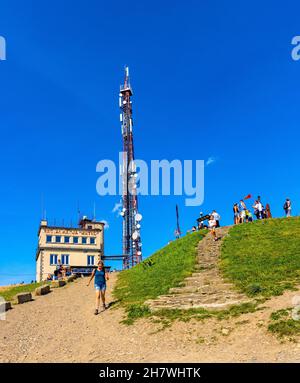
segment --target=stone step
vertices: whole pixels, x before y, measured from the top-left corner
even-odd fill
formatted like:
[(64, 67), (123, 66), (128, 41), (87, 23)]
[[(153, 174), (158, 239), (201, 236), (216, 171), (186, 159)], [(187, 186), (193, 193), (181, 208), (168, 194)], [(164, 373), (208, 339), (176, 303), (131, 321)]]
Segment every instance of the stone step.
[(215, 268), (216, 266), (216, 264), (212, 262), (205, 262), (199, 261), (195, 266), (195, 270), (202, 270), (206, 269)]
[(191, 300), (198, 300), (207, 303), (207, 301), (216, 301), (218, 300), (223, 301), (227, 299), (243, 299), (244, 297), (243, 295), (234, 293), (228, 292), (225, 294), (218, 293), (215, 291), (216, 292), (200, 293), (189, 293), (174, 295), (169, 295), (161, 296), (156, 300), (162, 301), (166, 301), (171, 302), (169, 301), (177, 302), (186, 300), (190, 301)]
[(209, 272), (200, 274), (199, 277), (190, 277), (185, 279), (184, 281), (184, 285), (190, 285), (209, 284), (218, 277), (218, 273), (215, 271), (211, 272)]
[[(221, 299), (212, 298), (200, 299), (197, 297), (187, 299), (169, 300), (158, 300), (154, 301), (149, 305), (152, 307), (157, 307), (174, 306), (174, 305), (178, 307), (185, 306), (189, 305), (190, 306), (204, 307), (205, 306), (209, 307), (209, 305), (215, 305), (215, 306), (219, 304), (222, 305), (234, 302), (234, 304), (239, 304), (246, 301), (245, 299), (240, 298), (233, 296), (228, 296), (228, 297)], [(249, 298), (247, 301), (249, 302)]]
[(229, 300), (243, 300), (246, 298), (242, 295), (232, 293), (228, 293), (223, 295), (221, 294), (201, 294), (203, 295), (196, 293), (186, 293), (188, 294), (184, 294), (175, 296), (161, 296), (157, 299), (152, 302), (159, 302), (176, 303), (183, 302), (181, 303), (188, 302), (200, 302), (204, 304), (207, 303), (219, 302), (222, 303)]
[(177, 294), (180, 295), (187, 293), (209, 294), (209, 293), (212, 294), (228, 290), (228, 289), (232, 288), (232, 284), (221, 283), (217, 284), (213, 283), (211, 284), (204, 284), (200, 285), (196, 284), (191, 286), (192, 285), (188, 285), (181, 287), (171, 288), (169, 291), (173, 296)]
[(217, 311), (229, 309), (231, 307), (238, 304), (245, 303), (246, 301), (245, 302), (232, 300), (227, 302), (221, 303), (214, 303), (202, 304), (194, 303), (192, 304), (188, 303), (182, 304), (184, 303), (176, 304), (163, 304), (162, 306), (154, 304), (151, 308), (154, 312), (161, 309), (179, 309), (186, 310), (194, 308), (201, 308), (209, 310)]
[(190, 286), (188, 285), (181, 287), (172, 288), (168, 291), (172, 294), (180, 294), (188, 292), (197, 292), (204, 289), (206, 287), (211, 286), (208, 284), (200, 286), (200, 287), (196, 285), (197, 286)]

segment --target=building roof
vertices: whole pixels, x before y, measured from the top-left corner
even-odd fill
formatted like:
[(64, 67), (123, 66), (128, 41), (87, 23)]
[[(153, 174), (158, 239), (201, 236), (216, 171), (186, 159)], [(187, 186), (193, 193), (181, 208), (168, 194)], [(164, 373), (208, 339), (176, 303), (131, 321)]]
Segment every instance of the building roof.
[[(38, 235), (39, 235), (42, 228), (48, 229), (57, 230), (80, 231), (84, 232), (85, 231), (93, 231), (98, 232), (96, 231), (101, 231), (104, 229), (96, 228), (89, 229), (87, 228), (82, 228), (81, 226), (73, 227), (59, 226), (55, 226), (41, 225), (39, 226)], [(105, 223), (100, 221), (91, 221), (91, 223), (101, 224), (104, 228), (105, 224)]]

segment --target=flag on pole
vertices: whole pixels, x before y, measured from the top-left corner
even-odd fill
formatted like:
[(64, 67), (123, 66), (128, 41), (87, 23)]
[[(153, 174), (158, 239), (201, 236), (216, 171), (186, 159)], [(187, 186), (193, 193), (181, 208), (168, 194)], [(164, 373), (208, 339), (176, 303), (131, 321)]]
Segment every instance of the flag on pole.
[(178, 235), (181, 235), (181, 232), (179, 224), (179, 213), (178, 206), (176, 203), (176, 213), (177, 227), (177, 231)]

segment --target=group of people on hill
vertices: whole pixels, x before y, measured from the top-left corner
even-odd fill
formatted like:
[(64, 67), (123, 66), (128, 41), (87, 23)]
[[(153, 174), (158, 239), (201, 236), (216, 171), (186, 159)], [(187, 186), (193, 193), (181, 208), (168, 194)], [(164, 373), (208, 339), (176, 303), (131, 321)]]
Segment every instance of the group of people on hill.
[[(233, 207), (234, 219), (234, 224), (238, 224), (246, 222), (253, 222), (253, 216), (251, 212), (247, 207), (244, 200), (252, 197), (250, 195), (242, 199), (241, 199), (239, 203), (235, 203)], [(252, 206), (254, 210), (253, 214), (255, 215), (258, 220), (272, 218), (272, 215), (270, 205), (267, 203), (265, 207), (261, 202), (261, 198), (259, 195)], [(284, 204), (283, 208), (287, 217), (291, 217), (291, 202), (289, 198), (287, 198)]]
[[(239, 203), (235, 203), (233, 206), (234, 220), (234, 225), (239, 224), (247, 222), (253, 222), (253, 216), (255, 216), (257, 220), (267, 219), (272, 218), (271, 208), (269, 202), (264, 206), (261, 201), (261, 197), (259, 195), (252, 206), (253, 210), (253, 214), (244, 201), (253, 197), (249, 195), (242, 199), (241, 199)], [(220, 223), (221, 217), (219, 213), (214, 209), (210, 214), (204, 215), (200, 211), (200, 216), (197, 220), (198, 224), (186, 232), (189, 233), (194, 232), (202, 229), (209, 229), (215, 241), (218, 240), (216, 228), (220, 227)], [(285, 212), (286, 218), (291, 216), (292, 207), (291, 200), (287, 198), (283, 206)], [(175, 237), (179, 239), (179, 235)], [(207, 220), (207, 224), (205, 223)]]
[[(187, 231), (188, 233), (197, 231), (198, 230), (207, 229), (207, 227), (210, 231), (215, 241), (219, 239), (218, 238), (216, 232), (216, 228), (220, 227), (220, 223), (221, 217), (219, 213), (218, 214), (216, 210), (213, 210), (212, 213), (204, 216), (202, 212), (200, 212), (200, 216), (197, 221), (199, 222), (197, 226), (198, 227), (194, 226), (189, 230)], [(207, 220), (207, 224), (203, 223)]]
[[(205, 229), (206, 229), (212, 226), (219, 227), (220, 227), (220, 222), (221, 218), (220, 214), (215, 211), (217, 210), (213, 210), (212, 213), (204, 216), (202, 212), (200, 212), (200, 216), (197, 221), (199, 221), (198, 222), (197, 226), (193, 226), (190, 230), (187, 230), (187, 233), (194, 232), (198, 230)], [(208, 222), (208, 224), (205, 224), (206, 219)]]
[[(245, 202), (242, 198), (239, 203), (235, 203), (233, 207), (234, 219), (234, 224), (238, 224), (246, 222), (252, 222), (253, 220), (253, 216), (251, 212), (247, 207)], [(254, 210), (254, 215), (255, 215), (257, 219), (271, 218), (272, 217), (271, 212), (270, 205), (266, 203), (266, 207), (264, 207), (261, 201), (261, 197), (259, 196), (258, 196), (254, 203), (252, 207)], [(249, 198), (246, 197), (245, 199)]]

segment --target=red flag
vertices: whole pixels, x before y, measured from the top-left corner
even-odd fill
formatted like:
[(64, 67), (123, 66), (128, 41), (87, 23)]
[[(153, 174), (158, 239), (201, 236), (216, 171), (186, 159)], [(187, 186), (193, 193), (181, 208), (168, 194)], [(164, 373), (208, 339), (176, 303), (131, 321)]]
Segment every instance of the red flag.
[(251, 199), (252, 197), (251, 193), (250, 195), (249, 193), (245, 198), (244, 196), (244, 200)]

